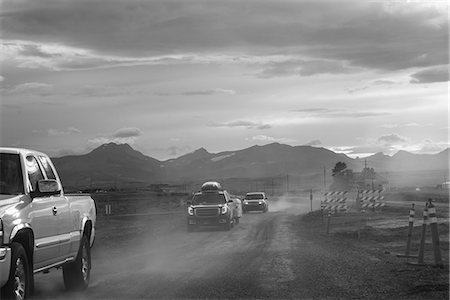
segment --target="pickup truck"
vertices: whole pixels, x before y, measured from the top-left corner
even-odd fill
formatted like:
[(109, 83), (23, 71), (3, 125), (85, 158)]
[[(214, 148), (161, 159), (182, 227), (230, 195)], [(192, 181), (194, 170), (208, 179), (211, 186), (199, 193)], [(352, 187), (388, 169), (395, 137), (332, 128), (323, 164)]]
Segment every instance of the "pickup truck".
[(246, 195), (243, 202), (243, 209), (242, 207), (243, 213), (245, 213), (251, 211), (261, 211), (265, 213), (268, 211), (269, 207), (268, 199), (265, 193), (263, 192), (250, 192), (246, 194)]
[(24, 299), (32, 295), (34, 287), (34, 274), (47, 271), (52, 268), (62, 268), (65, 287), (70, 290), (81, 290), (86, 288), (89, 283), (91, 266), (91, 250), (95, 237), (96, 209), (93, 199), (88, 195), (65, 195), (57, 172), (49, 157), (45, 154), (37, 151), (15, 148), (0, 148), (0, 277), (1, 299)]
[(235, 222), (234, 207), (233, 201), (227, 191), (222, 189), (220, 184), (217, 182), (205, 182), (202, 186), (200, 191), (194, 194), (192, 200), (187, 202), (187, 225), (188, 231), (193, 231), (201, 226), (219, 226), (226, 230), (230, 230), (234, 225)]

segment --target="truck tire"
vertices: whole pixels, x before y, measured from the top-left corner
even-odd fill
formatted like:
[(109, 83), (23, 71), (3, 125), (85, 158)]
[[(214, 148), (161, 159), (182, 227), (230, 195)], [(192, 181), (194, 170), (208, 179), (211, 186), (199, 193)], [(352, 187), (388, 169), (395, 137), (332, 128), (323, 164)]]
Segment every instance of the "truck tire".
[(30, 266), (28, 260), (25, 249), (23, 247), (20, 243), (13, 242), (11, 245), (11, 250), (12, 254), (11, 261), (11, 267), (8, 281), (1, 290), (1, 299), (15, 299), (19, 300), (26, 299), (30, 293), (31, 281), (32, 279)]
[(224, 230), (226, 231), (230, 231), (233, 226), (232, 222), (230, 219), (224, 226)]
[(83, 290), (87, 288), (90, 280), (91, 261), (90, 248), (89, 241), (86, 235), (83, 235), (81, 241), (79, 250), (75, 261), (68, 263), (63, 266), (63, 277), (65, 286), (67, 290)]

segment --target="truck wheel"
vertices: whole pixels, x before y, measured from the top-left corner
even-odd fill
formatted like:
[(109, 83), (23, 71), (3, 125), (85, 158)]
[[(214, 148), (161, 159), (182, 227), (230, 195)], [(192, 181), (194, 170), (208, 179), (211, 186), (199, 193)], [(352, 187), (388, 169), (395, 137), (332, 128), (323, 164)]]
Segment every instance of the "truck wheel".
[(27, 298), (29, 294), (30, 290), (32, 277), (30, 268), (27, 256), (23, 246), (19, 243), (15, 242), (11, 244), (12, 257), (11, 262), (11, 267), (8, 281), (1, 290), (1, 299), (12, 299), (21, 300)]
[(63, 266), (63, 277), (65, 286), (67, 290), (82, 290), (86, 289), (89, 283), (90, 278), (91, 262), (90, 247), (88, 239), (86, 235), (83, 235), (78, 253), (74, 262), (68, 263)]
[(224, 226), (224, 230), (229, 231), (230, 231), (232, 227), (232, 223), (231, 220), (227, 222)]

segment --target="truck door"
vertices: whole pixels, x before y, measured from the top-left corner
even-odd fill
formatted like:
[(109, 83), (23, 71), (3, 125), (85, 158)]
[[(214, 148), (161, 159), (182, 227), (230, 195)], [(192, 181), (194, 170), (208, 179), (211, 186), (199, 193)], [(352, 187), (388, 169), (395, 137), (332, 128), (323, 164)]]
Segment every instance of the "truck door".
[[(57, 218), (54, 212), (55, 203), (53, 197), (49, 196), (44, 197), (37, 197), (31, 200), (29, 216), (33, 228), (35, 240), (34, 265), (34, 269), (38, 269), (58, 262), (58, 258), (59, 240), (57, 234)], [(37, 190), (38, 181), (44, 179), (44, 175), (35, 156), (31, 155), (28, 155), (25, 160), (26, 169), (28, 178), (28, 187), (30, 192)]]
[[(56, 223), (57, 233), (59, 244), (58, 256), (60, 259), (64, 259), (70, 256), (72, 239), (77, 239), (76, 244), (79, 239), (79, 233), (71, 233), (75, 227), (74, 220), (70, 215), (68, 199), (67, 199), (62, 192), (58, 195), (53, 195), (54, 206), (54, 210), (53, 212), (56, 218)], [(43, 168), (46, 175), (47, 179), (54, 179), (59, 181), (59, 178), (57, 178), (56, 174), (48, 157), (44, 156), (38, 156), (40, 162)]]

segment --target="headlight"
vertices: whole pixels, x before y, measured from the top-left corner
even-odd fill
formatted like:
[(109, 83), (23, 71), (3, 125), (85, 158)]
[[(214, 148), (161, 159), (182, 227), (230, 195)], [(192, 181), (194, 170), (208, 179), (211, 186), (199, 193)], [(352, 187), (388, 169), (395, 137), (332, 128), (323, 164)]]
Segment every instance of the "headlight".
[(3, 224), (1, 218), (0, 221), (0, 246), (3, 245)]
[(189, 207), (188, 208), (188, 214), (192, 216), (193, 214), (194, 216), (194, 210), (191, 206)]
[(222, 208), (221, 206), (221, 214), (226, 214), (228, 209), (227, 210), (227, 206), (223, 206)]
[(259, 201), (259, 204), (263, 204), (263, 202), (261, 201)]
[(248, 201), (244, 201), (244, 205), (247, 205), (248, 203)]

